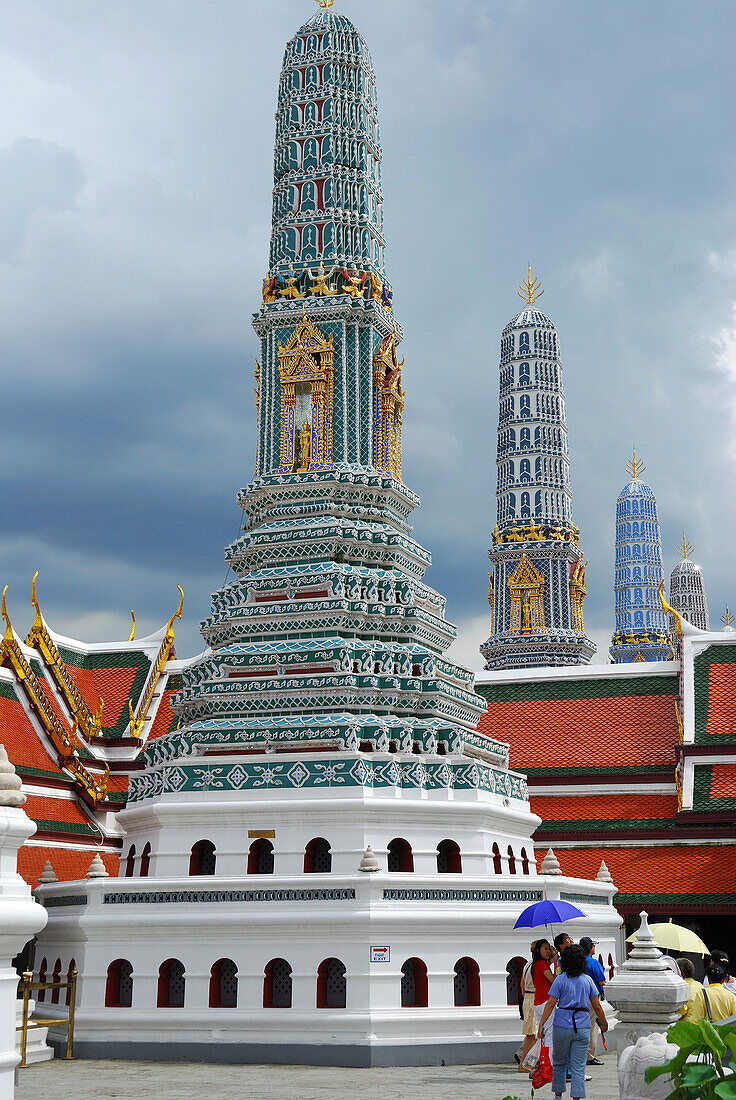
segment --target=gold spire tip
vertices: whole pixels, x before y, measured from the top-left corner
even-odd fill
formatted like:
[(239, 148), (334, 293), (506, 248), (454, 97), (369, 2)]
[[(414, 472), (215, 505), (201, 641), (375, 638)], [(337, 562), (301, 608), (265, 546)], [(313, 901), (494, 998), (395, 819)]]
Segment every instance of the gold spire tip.
[(316, 0), (320, 7), (321, 8), (326, 10), (332, 7), (334, 3), (334, 0)]
[(129, 635), (128, 642), (135, 640), (136, 628), (136, 623), (134, 611), (135, 610), (131, 609), (132, 627)]
[(732, 625), (736, 621), (736, 617), (730, 610), (728, 606), (726, 606), (724, 613), (721, 617), (720, 621), (727, 627)]
[(688, 542), (684, 533), (683, 534), (682, 541), (677, 547), (676, 551), (684, 560), (688, 560), (693, 550), (693, 546)]
[(517, 292), (519, 297), (529, 306), (533, 305), (537, 299), (543, 295), (544, 291), (541, 287), (541, 281), (537, 278), (532, 279), (532, 269), (529, 264), (527, 278), (520, 284)]
[(633, 459), (627, 463), (625, 468), (633, 480), (638, 479), (639, 475), (645, 471), (646, 467), (643, 462), (637, 459), (635, 448), (633, 451)]

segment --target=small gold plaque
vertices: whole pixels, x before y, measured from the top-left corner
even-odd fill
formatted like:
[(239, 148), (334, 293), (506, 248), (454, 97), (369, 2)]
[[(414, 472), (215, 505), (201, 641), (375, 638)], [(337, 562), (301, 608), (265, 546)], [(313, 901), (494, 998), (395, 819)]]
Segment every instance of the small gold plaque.
[(248, 830), (248, 839), (275, 839), (275, 830), (271, 829), (272, 830)]

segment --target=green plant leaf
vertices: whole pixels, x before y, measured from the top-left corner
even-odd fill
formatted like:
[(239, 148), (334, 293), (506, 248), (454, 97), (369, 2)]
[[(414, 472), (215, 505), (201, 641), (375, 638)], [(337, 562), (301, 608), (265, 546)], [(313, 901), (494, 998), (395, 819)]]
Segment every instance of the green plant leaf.
[(736, 1077), (731, 1077), (718, 1083), (715, 1087), (714, 1094), (721, 1100), (736, 1100)]
[(690, 1045), (680, 1049), (678, 1052), (670, 1061), (659, 1066), (649, 1066), (645, 1072), (645, 1079), (649, 1083), (658, 1077), (668, 1073), (674, 1080), (681, 1071), (693, 1049)]
[(700, 1046), (703, 1042), (703, 1034), (699, 1023), (695, 1023), (691, 1021), (679, 1021), (671, 1026), (667, 1033), (667, 1038), (669, 1042), (677, 1044), (680, 1048), (689, 1047), (694, 1048)]
[(691, 1063), (686, 1065), (683, 1070), (681, 1077), (681, 1081), (684, 1086), (691, 1086), (699, 1084), (703, 1084), (709, 1081), (716, 1081), (720, 1079), (717, 1073), (714, 1065), (710, 1062), (704, 1063)]
[(714, 1026), (707, 1020), (702, 1020), (699, 1025), (702, 1029), (703, 1039), (708, 1048), (720, 1057), (722, 1057), (726, 1050), (726, 1045), (721, 1036)]

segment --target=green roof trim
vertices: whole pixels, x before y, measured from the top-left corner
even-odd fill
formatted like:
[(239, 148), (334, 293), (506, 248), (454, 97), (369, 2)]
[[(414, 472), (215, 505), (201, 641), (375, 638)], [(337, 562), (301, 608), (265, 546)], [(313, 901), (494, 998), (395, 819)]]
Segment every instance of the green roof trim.
[(662, 696), (676, 696), (679, 690), (678, 675), (674, 670), (671, 674), (659, 676), (621, 677), (607, 679), (600, 677), (588, 679), (568, 680), (516, 681), (506, 683), (476, 684), (474, 690), (488, 702), (530, 702), (584, 700), (606, 698)]
[(736, 893), (720, 894), (705, 894), (699, 891), (689, 894), (678, 893), (636, 894), (630, 894), (620, 893), (616, 894), (614, 903), (617, 907), (622, 904), (630, 905), (634, 904), (646, 907), (651, 906), (677, 906), (696, 903), (699, 907), (710, 905), (736, 905)]
[(63, 646), (57, 646), (58, 650), (64, 662), (72, 668), (88, 670), (102, 670), (126, 668), (137, 668), (144, 664), (149, 669), (151, 662), (147, 654), (139, 650), (135, 650), (123, 652), (114, 651), (83, 654)]
[(0, 681), (0, 697), (8, 700), (18, 702), (18, 697), (13, 684), (2, 681)]
[(40, 831), (60, 832), (99, 837), (101, 832), (90, 824), (64, 822), (60, 822), (55, 820), (39, 819), (34, 819)]
[(708, 709), (710, 690), (709, 678), (711, 666), (715, 664), (736, 664), (736, 645), (712, 645), (695, 657), (694, 664), (695, 733), (695, 742), (702, 744), (734, 743), (735, 738), (733, 729), (714, 733), (708, 732)]
[(55, 771), (20, 765), (16, 765), (15, 769), (18, 774), (22, 776), (33, 777), (47, 779), (61, 780), (66, 785), (70, 787), (74, 786), (74, 780), (69, 777), (60, 771)]
[(175, 691), (180, 691), (183, 687), (183, 676), (180, 674), (172, 674), (167, 677), (166, 690)]
[[(529, 777), (544, 779), (552, 779), (573, 776), (587, 776), (591, 775), (600, 776), (620, 777), (628, 775), (647, 775), (652, 776), (665, 774), (671, 777), (674, 771), (673, 766), (668, 764), (627, 766), (623, 764), (618, 766), (589, 766), (582, 763), (576, 766), (552, 767), (535, 768), (516, 764), (512, 760), (511, 765), (514, 770), (522, 771)], [(529, 793), (533, 796), (535, 792), (533, 788)]]
[(548, 831), (563, 832), (577, 832), (590, 830), (601, 831), (614, 829), (619, 830), (640, 830), (660, 828), (664, 825), (673, 825), (673, 817), (664, 817), (662, 818), (634, 819), (593, 819), (558, 820), (545, 818), (538, 831), (544, 833)]
[(694, 770), (693, 810), (726, 811), (736, 811), (736, 797), (715, 797), (711, 796), (712, 778), (712, 765), (695, 765)]

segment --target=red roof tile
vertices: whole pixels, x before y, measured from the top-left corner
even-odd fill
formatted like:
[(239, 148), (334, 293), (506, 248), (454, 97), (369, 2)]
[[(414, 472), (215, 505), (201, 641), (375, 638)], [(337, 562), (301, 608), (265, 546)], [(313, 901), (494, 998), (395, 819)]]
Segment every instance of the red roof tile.
[(621, 895), (662, 895), (665, 902), (668, 896), (686, 896), (697, 902), (708, 896), (728, 894), (736, 896), (736, 873), (731, 858), (724, 858), (722, 845), (700, 845), (674, 846), (595, 847), (591, 848), (555, 849), (563, 874), (588, 879), (596, 878), (602, 860), (606, 864)]
[[(84, 878), (95, 855), (95, 851), (26, 845), (18, 851), (18, 872), (33, 889), (38, 885), (38, 879), (47, 860), (50, 861), (59, 881), (71, 881)], [(114, 852), (98, 850), (108, 872), (113, 877), (118, 876), (119, 856)]]
[(674, 821), (678, 808), (677, 795), (633, 793), (613, 795), (557, 796), (531, 795), (531, 810), (542, 817), (544, 823), (541, 828), (549, 827), (555, 821), (639, 821), (643, 820)]
[(149, 733), (149, 741), (169, 733), (175, 721), (175, 716), (171, 708), (171, 698), (175, 691), (167, 689), (164, 692), (159, 704), (150, 734)]
[(736, 798), (736, 764), (716, 764), (711, 766), (710, 798)]
[(65, 799), (34, 795), (29, 793), (23, 808), (30, 818), (36, 821), (52, 821), (61, 823), (72, 824), (91, 825), (90, 818), (83, 813), (75, 799)]
[(486, 714), (481, 717), (478, 728), (481, 733), (510, 744), (510, 766), (514, 769), (535, 769), (640, 766), (674, 766), (678, 734), (673, 697), (666, 695), (639, 696), (623, 697), (503, 701), (489, 701)]
[(14, 766), (33, 767), (49, 771), (60, 772), (55, 753), (52, 757), (43, 746), (39, 737), (20, 703), (15, 699), (11, 699), (0, 693), (0, 738), (5, 746), (9, 757)]
[(706, 731), (710, 735), (736, 734), (736, 664), (730, 663), (710, 664), (708, 679), (708, 697)]

